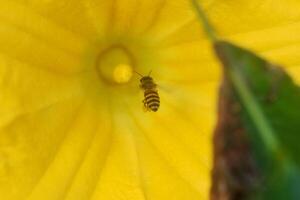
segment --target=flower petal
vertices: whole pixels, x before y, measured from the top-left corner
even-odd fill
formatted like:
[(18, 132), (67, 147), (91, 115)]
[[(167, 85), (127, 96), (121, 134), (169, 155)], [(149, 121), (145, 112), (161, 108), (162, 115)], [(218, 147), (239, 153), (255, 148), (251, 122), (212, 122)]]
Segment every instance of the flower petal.
[(111, 26), (110, 22), (112, 13), (113, 6), (116, 2), (113, 0), (109, 1), (105, 0), (93, 1), (95, 0), (88, 0), (83, 2), (84, 4), (86, 15), (91, 22), (90, 22), (94, 27), (97, 32), (98, 36), (97, 37), (101, 38), (105, 36), (107, 36), (110, 25)]
[(78, 79), (75, 77), (71, 77), (61, 76), (38, 67), (28, 65), (8, 57), (4, 55), (0, 54), (0, 86), (1, 90), (0, 99), (0, 103), (2, 107), (0, 111), (0, 127), (4, 125), (20, 115), (27, 113), (32, 113), (44, 108), (46, 108), (58, 103), (58, 102), (73, 98), (80, 95), (80, 90), (78, 90)]
[(1, 127), (0, 132), (0, 183), (0, 194), (3, 199), (25, 199), (30, 193), (47, 169), (49, 164), (53, 161), (58, 148), (62, 145), (68, 129), (73, 122), (74, 116), (76, 116), (76, 111), (81, 103), (80, 100), (73, 99), (60, 102), (56, 104), (35, 112), (22, 115), (15, 119), (5, 126)]
[[(74, 120), (72, 125), (69, 129), (66, 136), (62, 142), (54, 158), (33, 190), (28, 198), (33, 200), (38, 199), (42, 196), (46, 199), (60, 199), (64, 198), (68, 195), (69, 191), (74, 191), (72, 187), (74, 186), (73, 181), (81, 175), (77, 176), (78, 172), (82, 172), (81, 169), (82, 163), (84, 163), (86, 156), (89, 155), (89, 151), (91, 148), (92, 141), (95, 139), (95, 135), (99, 126), (98, 114), (91, 106), (87, 104), (83, 104), (79, 111), (75, 120)], [(103, 123), (103, 129), (105, 132), (105, 126)], [(82, 132), (85, 133), (83, 138)]]
[(0, 10), (0, 19), (1, 23), (0, 36), (1, 36), (0, 47), (1, 52), (7, 54), (12, 57), (24, 62), (54, 71), (64, 73), (77, 72), (82, 70), (81, 67), (80, 60), (78, 60), (78, 55), (82, 55), (85, 47), (85, 42), (79, 38), (74, 36), (69, 32), (55, 25), (55, 24), (39, 15), (29, 8), (13, 2), (2, 2)]
[(134, 140), (134, 136), (131, 129), (129, 127), (128, 120), (126, 120), (127, 114), (121, 114), (114, 113), (113, 122), (114, 123), (111, 141), (111, 147), (104, 167), (92, 199), (130, 199), (135, 200), (142, 199), (146, 199), (144, 192), (146, 192), (142, 186), (140, 178), (139, 169)]
[[(136, 124), (141, 127), (141, 131), (145, 134), (143, 136), (153, 149), (159, 156), (161, 161), (159, 162), (164, 162), (166, 166), (168, 166), (169, 170), (175, 172), (177, 177), (187, 184), (192, 189), (200, 193), (198, 194), (206, 195), (209, 188), (209, 175), (207, 172), (211, 170), (196, 156), (195, 156), (188, 151), (180, 141), (173, 137), (171, 132), (167, 132), (158, 125), (156, 121), (150, 121), (146, 122), (139, 120)], [(137, 115), (136, 118), (140, 118)]]
[(256, 30), (268, 28), (289, 23), (294, 22), (300, 18), (300, 13), (298, 12), (300, 5), (300, 1), (288, 0), (284, 2), (277, 0), (268, 0), (264, 1), (258, 0), (249, 1), (245, 0), (237, 0), (229, 1), (215, 0), (213, 4), (209, 9), (208, 14), (213, 23), (217, 28), (217, 29), (222, 35), (226, 35), (239, 33), (244, 32), (248, 32)]
[(21, 2), (21, 4), (33, 10), (54, 23), (58, 26), (62, 27), (72, 33), (76, 36), (88, 40), (94, 40), (97, 36), (97, 32), (95, 28), (91, 22), (90, 23), (90, 18), (86, 15), (85, 8), (85, 1), (65, 0), (13, 0), (11, 1)]

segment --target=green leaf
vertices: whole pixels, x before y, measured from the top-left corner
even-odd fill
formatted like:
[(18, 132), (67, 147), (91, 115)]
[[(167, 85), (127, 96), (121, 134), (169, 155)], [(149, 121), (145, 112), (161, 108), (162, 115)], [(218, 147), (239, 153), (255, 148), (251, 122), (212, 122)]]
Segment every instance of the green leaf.
[[(219, 41), (215, 43), (215, 50), (224, 67), (224, 81), (220, 99), (227, 102), (226, 108), (221, 111), (226, 113), (226, 116), (220, 112), (220, 118), (225, 116), (229, 119), (219, 119), (221, 123), (215, 134), (220, 134), (224, 135), (223, 139), (227, 137), (226, 134), (239, 134), (244, 135), (247, 139), (237, 145), (244, 146), (249, 142), (249, 149), (248, 158), (242, 159), (254, 159), (255, 171), (259, 172), (255, 176), (260, 178), (252, 186), (251, 193), (249, 189), (244, 196), (256, 199), (260, 197), (263, 199), (299, 199), (300, 195), (300, 173), (299, 169), (300, 163), (300, 147), (299, 143), (300, 139), (300, 89), (282, 69), (271, 64), (265, 60), (248, 51), (226, 42)], [(238, 119), (236, 124), (223, 123), (231, 118)], [(234, 167), (242, 171), (245, 167), (244, 165), (238, 166)], [(241, 108), (236, 111), (232, 109), (233, 106)], [(230, 164), (230, 159), (227, 155), (226, 162)], [(241, 158), (239, 161), (244, 162)]]
[(225, 41), (220, 41), (201, 8), (196, 0), (191, 0), (205, 31), (209, 39), (213, 42), (216, 53), (223, 66), (224, 75), (219, 97), (219, 115), (214, 137), (214, 161), (212, 195), (212, 199), (296, 199), (300, 199), (300, 89), (287, 74), (279, 67), (274, 65), (251, 52)]

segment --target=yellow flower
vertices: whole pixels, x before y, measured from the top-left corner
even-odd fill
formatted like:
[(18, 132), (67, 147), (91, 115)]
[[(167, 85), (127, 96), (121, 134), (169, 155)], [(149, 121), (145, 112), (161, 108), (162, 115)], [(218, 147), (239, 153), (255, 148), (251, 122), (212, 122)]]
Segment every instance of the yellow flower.
[[(175, 199), (180, 200), (207, 199), (209, 195), (210, 179), (210, 171), (212, 163), (211, 141), (216, 115), (216, 97), (220, 74), (217, 62), (212, 54), (210, 46), (197, 20), (189, 1), (184, 0), (28, 0), (1, 0), (0, 6), (0, 199), (8, 200), (105, 199), (128, 199), (132, 200), (147, 199)], [(203, 0), (201, 3), (216, 26), (220, 34), (257, 51), (269, 58), (287, 65), (297, 79), (297, 71), (300, 35), (299, 12), (300, 5), (296, 0), (281, 1), (267, 0), (240, 1)], [(139, 88), (139, 77), (133, 71), (146, 75), (150, 70), (159, 87), (161, 105), (157, 113), (144, 112), (142, 106), (143, 95)]]

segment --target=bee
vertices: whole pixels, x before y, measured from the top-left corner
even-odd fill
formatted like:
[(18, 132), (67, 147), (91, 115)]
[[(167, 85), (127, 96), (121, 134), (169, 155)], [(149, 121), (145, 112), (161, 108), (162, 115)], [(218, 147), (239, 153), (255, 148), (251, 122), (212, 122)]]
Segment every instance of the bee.
[(159, 95), (157, 90), (157, 86), (154, 82), (153, 78), (150, 75), (152, 71), (150, 71), (150, 73), (146, 76), (144, 76), (136, 72), (138, 74), (142, 77), (140, 80), (140, 87), (144, 92), (144, 98), (143, 102), (145, 110), (147, 111), (151, 111), (156, 112), (158, 109), (160, 105), (160, 100)]

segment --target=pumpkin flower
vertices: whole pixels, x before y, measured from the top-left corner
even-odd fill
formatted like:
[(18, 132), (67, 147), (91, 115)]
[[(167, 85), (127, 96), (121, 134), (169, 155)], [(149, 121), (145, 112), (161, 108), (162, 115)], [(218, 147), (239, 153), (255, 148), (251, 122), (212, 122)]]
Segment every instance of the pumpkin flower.
[[(2, 200), (51, 200), (66, 199), (70, 200), (105, 199), (155, 200), (166, 199), (182, 200), (209, 199), (210, 177), (212, 165), (212, 147), (211, 140), (216, 118), (216, 103), (220, 74), (218, 63), (189, 1), (185, 0), (17, 0), (2, 1), (0, 3), (0, 195)], [(286, 65), (289, 72), (299, 81), (300, 23), (300, 3), (294, 0), (238, 1), (203, 0), (199, 1), (222, 37), (228, 38), (272, 60)], [(139, 87), (140, 74), (146, 75), (150, 72), (157, 86), (161, 101), (158, 112), (143, 112), (143, 92)]]

